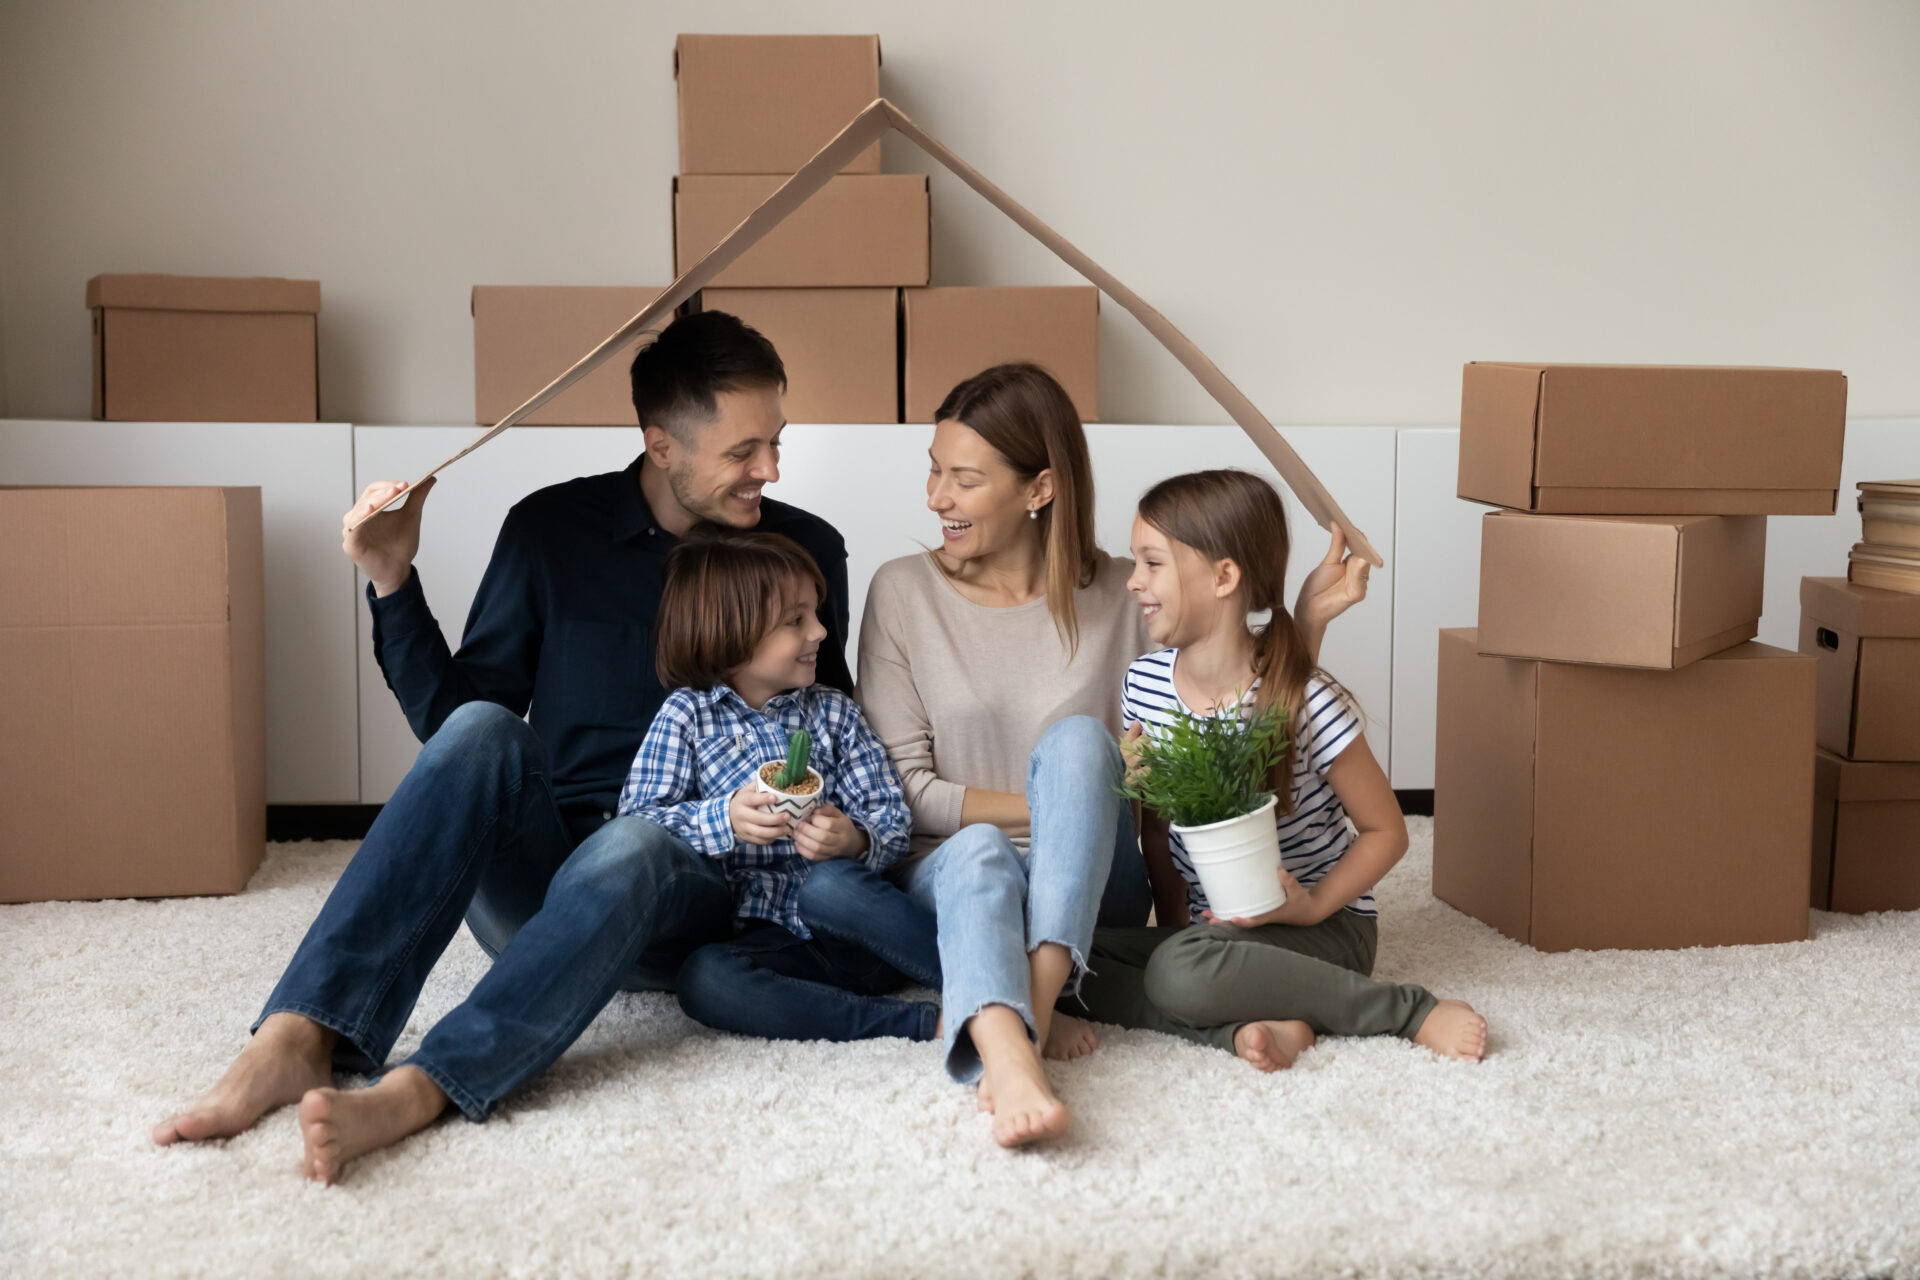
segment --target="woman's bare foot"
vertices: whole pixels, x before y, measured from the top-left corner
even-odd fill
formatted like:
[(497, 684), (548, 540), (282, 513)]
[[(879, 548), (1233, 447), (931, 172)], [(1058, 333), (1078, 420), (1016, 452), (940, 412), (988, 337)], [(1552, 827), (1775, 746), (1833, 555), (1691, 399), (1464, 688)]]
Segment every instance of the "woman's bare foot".
[(1462, 1000), (1441, 999), (1414, 1035), (1415, 1042), (1445, 1057), (1463, 1060), (1477, 1061), (1483, 1058), (1487, 1047), (1487, 1021)]
[(443, 1091), (422, 1070), (403, 1065), (366, 1089), (348, 1091), (319, 1087), (308, 1092), (300, 1102), (298, 1117), (305, 1148), (303, 1169), (308, 1178), (330, 1184), (338, 1180), (347, 1163), (369, 1152), (384, 1148), (425, 1127), (444, 1111), (448, 1100)]
[(186, 1111), (170, 1118), (154, 1128), (151, 1139), (158, 1145), (229, 1137), (247, 1130), (266, 1112), (299, 1102), (309, 1090), (331, 1085), (331, 1057), (336, 1034), (303, 1017), (286, 1012), (269, 1016), (215, 1086)]
[(1269, 1073), (1290, 1068), (1300, 1054), (1317, 1042), (1315, 1033), (1305, 1022), (1296, 1020), (1278, 1021), (1246, 1022), (1234, 1034), (1235, 1053), (1259, 1071)]
[(1066, 1061), (1089, 1055), (1099, 1047), (1098, 1035), (1090, 1024), (1074, 1016), (1057, 1011), (1053, 1015), (1042, 1052), (1047, 1060)]
[(1002, 1147), (1016, 1147), (1064, 1135), (1070, 1127), (1071, 1115), (1049, 1087), (1040, 1058), (1019, 1015), (1005, 1005), (989, 1005), (970, 1020), (970, 1029), (984, 1064), (980, 1089), (984, 1108), (994, 1112), (993, 1137)]

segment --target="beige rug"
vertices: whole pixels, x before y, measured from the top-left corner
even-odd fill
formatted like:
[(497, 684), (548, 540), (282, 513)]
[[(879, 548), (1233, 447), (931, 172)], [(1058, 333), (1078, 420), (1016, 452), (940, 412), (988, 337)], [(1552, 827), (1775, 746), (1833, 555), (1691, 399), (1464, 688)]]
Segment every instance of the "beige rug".
[[(1427, 891), (1431, 823), (1416, 819), (1413, 851), (1382, 887), (1382, 973), (1473, 1000), (1492, 1020), (1492, 1057), (1479, 1067), (1445, 1063), (1398, 1041), (1326, 1041), (1283, 1075), (1260, 1076), (1228, 1056), (1146, 1033), (1109, 1032), (1101, 1052), (1054, 1073), (1078, 1120), (1072, 1138), (1038, 1154), (996, 1150), (968, 1094), (945, 1083), (932, 1048), (887, 1040), (852, 1046), (773, 1044), (720, 1036), (685, 1021), (669, 998), (621, 996), (549, 1074), (482, 1127), (455, 1119), (360, 1165), (335, 1189), (304, 1183), (290, 1111), (223, 1145), (154, 1149), (148, 1128), (217, 1077), (353, 846), (277, 845), (249, 890), (238, 898), (0, 907), (0, 1272), (8, 1275), (943, 1276), (1920, 1276), (1920, 915), (1818, 916), (1808, 944), (1674, 953), (1535, 954), (1435, 901)], [(463, 931), (429, 986), (400, 1051), (472, 984), (486, 961)]]

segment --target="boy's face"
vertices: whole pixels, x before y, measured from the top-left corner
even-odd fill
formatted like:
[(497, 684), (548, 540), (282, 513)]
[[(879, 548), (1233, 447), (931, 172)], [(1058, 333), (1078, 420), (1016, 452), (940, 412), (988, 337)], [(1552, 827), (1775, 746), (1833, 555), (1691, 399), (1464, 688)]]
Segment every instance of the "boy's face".
[(819, 599), (812, 583), (792, 582), (784, 592), (771, 630), (761, 639), (749, 661), (731, 675), (729, 682), (749, 704), (758, 707), (768, 698), (784, 690), (810, 685), (815, 682), (818, 651), (828, 632), (817, 616)]
[(778, 386), (764, 386), (717, 393), (715, 418), (697, 428), (691, 443), (684, 443), (660, 427), (647, 428), (649, 456), (661, 465), (674, 499), (691, 518), (738, 528), (754, 528), (760, 519), (762, 488), (779, 480), (780, 434), (786, 425)]

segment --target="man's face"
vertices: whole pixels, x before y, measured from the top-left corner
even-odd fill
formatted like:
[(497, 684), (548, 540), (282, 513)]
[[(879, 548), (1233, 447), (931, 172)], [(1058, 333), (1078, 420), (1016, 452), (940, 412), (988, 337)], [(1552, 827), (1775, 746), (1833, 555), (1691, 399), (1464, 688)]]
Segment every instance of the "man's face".
[(766, 386), (718, 393), (715, 418), (698, 427), (690, 445), (669, 437), (664, 470), (675, 501), (693, 517), (738, 528), (750, 528), (759, 523), (762, 487), (778, 481), (779, 436), (785, 425), (778, 386)]

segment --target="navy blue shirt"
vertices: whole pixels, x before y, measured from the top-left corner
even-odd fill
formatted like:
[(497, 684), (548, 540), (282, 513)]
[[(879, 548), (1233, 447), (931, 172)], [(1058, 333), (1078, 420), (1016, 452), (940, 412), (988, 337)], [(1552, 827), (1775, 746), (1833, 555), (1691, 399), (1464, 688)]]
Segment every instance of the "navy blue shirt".
[[(646, 730), (669, 693), (657, 678), (653, 625), (663, 590), (666, 557), (677, 540), (657, 525), (639, 485), (644, 455), (623, 471), (583, 477), (538, 490), (510, 509), (471, 607), (459, 653), (452, 653), (426, 602), (416, 569), (403, 587), (381, 598), (368, 586), (375, 656), (415, 735), (423, 742), (463, 703), (485, 699), (526, 717), (550, 755), (554, 796), (576, 840), (586, 837), (613, 809)], [(815, 558), (828, 585), (819, 616), (828, 633), (819, 650), (818, 680), (850, 694), (853, 684), (845, 654), (849, 605), (844, 539), (828, 522), (806, 512), (763, 497), (758, 529), (789, 536)]]

